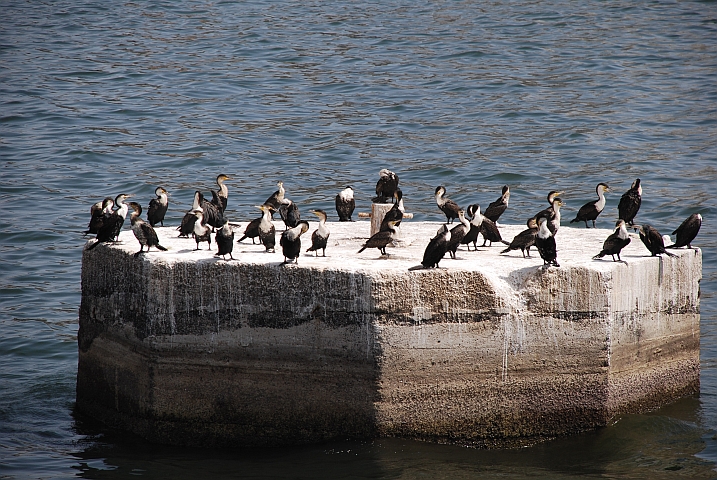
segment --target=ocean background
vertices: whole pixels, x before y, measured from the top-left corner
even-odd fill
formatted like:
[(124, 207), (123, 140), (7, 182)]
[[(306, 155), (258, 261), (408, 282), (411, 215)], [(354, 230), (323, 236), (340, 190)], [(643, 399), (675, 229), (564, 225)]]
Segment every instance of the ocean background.
[[(0, 1), (0, 479), (231, 478), (373, 479), (460, 478), (717, 478), (717, 221), (717, 20), (716, 1), (490, 1), (382, 2), (200, 1)], [(90, 205), (105, 197), (130, 192), (145, 208), (159, 184), (171, 192), (167, 224), (178, 225), (197, 188), (208, 193), (218, 173), (230, 174), (228, 217), (235, 222), (249, 221), (280, 179), (301, 209), (322, 208), (333, 213), (333, 196), (347, 184), (355, 188), (359, 211), (367, 211), (380, 168), (398, 172), (407, 209), (419, 220), (442, 221), (432, 193), (441, 183), (461, 205), (494, 201), (505, 183), (512, 188), (511, 204), (501, 221), (519, 224), (544, 205), (548, 190), (564, 190), (563, 229), (582, 204), (595, 198), (595, 184), (606, 181), (613, 189), (598, 225), (608, 229), (615, 222), (618, 198), (637, 177), (643, 179), (643, 204), (637, 218), (668, 234), (692, 213), (702, 213), (705, 222), (695, 244), (702, 248), (704, 265), (701, 287), (701, 393), (645, 415), (623, 415), (607, 428), (516, 450), (482, 450), (399, 439), (351, 440), (290, 448), (207, 450), (159, 446), (107, 428), (74, 412), (81, 257)]]

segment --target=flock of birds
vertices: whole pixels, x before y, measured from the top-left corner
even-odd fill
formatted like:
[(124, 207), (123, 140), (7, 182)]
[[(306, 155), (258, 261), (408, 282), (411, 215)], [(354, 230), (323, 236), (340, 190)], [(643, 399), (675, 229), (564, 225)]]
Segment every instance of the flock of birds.
[[(520, 249), (524, 257), (530, 257), (530, 247), (535, 246), (544, 262), (544, 268), (559, 267), (555, 237), (560, 227), (563, 191), (552, 191), (546, 196), (550, 206), (527, 219), (527, 227), (509, 242), (503, 239), (496, 223), (509, 206), (510, 188), (504, 185), (500, 197), (481, 213), (480, 205), (473, 204), (464, 209), (446, 196), (446, 187), (440, 186), (435, 189), (435, 204), (446, 216), (446, 221), (427, 245), (420, 265), (411, 269), (437, 267), (447, 252), (453, 259), (460, 244), (476, 249), (479, 234), (483, 237), (483, 246), (497, 242), (507, 245), (501, 254)], [(131, 228), (140, 245), (139, 255), (153, 247), (163, 251), (168, 250), (161, 245), (154, 227), (163, 223), (168, 207), (168, 191), (159, 186), (155, 191), (156, 197), (149, 202), (146, 221), (141, 218), (142, 208), (139, 203), (125, 201), (132, 196), (124, 193), (98, 202), (91, 207), (91, 217), (86, 234), (95, 234), (97, 241), (87, 247), (89, 251), (101, 243), (116, 242), (130, 208)], [(631, 241), (627, 229), (628, 225), (639, 232), (639, 236), (651, 255), (674, 255), (665, 249), (689, 247), (701, 228), (701, 214), (691, 214), (672, 234), (676, 236), (675, 244), (665, 246), (662, 235), (648, 224), (636, 225), (634, 221), (642, 203), (642, 187), (639, 177), (622, 196), (617, 207), (619, 216), (613, 233), (608, 236), (594, 260), (610, 255), (614, 261), (623, 262), (619, 254)], [(262, 215), (248, 223), (238, 243), (250, 238), (254, 244), (258, 239), (268, 252), (275, 252), (276, 236), (273, 215), (278, 212), (285, 225), (279, 240), (285, 263), (297, 262), (301, 251), (301, 236), (309, 230), (309, 223), (301, 219), (298, 205), (287, 197), (283, 182), (279, 181), (277, 190), (259, 206)], [(212, 232), (218, 249), (216, 256), (233, 259), (234, 229), (225, 215), (228, 197), (226, 182), (232, 178), (221, 173), (216, 179), (218, 190), (211, 190), (212, 199), (208, 201), (200, 191), (195, 192), (192, 207), (186, 212), (178, 229), (180, 237), (194, 237), (197, 251), (201, 242), (207, 242), (210, 250)], [(376, 248), (387, 257), (386, 247), (399, 239), (397, 230), (405, 212), (398, 176), (387, 168), (379, 172), (373, 203), (394, 203), (382, 220), (379, 231), (365, 241), (358, 254), (369, 248)], [(611, 191), (607, 184), (599, 183), (596, 188), (597, 199), (582, 206), (570, 223), (589, 222), (596, 228), (596, 220), (606, 207), (605, 193)], [(325, 254), (330, 233), (326, 223), (328, 216), (323, 209), (310, 210), (319, 218), (319, 226), (311, 235), (311, 246), (305, 251)], [(347, 186), (335, 196), (335, 206), (340, 221), (351, 221), (356, 206), (352, 186)], [(449, 228), (455, 219), (459, 224)]]

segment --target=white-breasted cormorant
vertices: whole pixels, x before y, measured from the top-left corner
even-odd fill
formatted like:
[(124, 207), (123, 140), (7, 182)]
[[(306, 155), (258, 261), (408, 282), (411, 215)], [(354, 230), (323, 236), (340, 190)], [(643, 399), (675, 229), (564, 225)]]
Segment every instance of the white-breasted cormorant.
[(228, 188), (223, 182), (232, 178), (224, 174), (219, 174), (216, 179), (216, 182), (219, 188), (219, 191), (211, 190), (212, 198), (212, 203), (220, 209), (222, 215), (226, 209), (228, 200)]
[(386, 246), (390, 244), (397, 239), (396, 221), (389, 221), (387, 225), (387, 230), (380, 231), (371, 236), (365, 243), (357, 253), (361, 253), (367, 248), (378, 248), (382, 255), (389, 256), (386, 251)]
[(199, 205), (202, 210), (204, 218), (204, 224), (208, 225), (214, 228), (221, 228), (224, 224), (225, 219), (220, 207), (213, 203), (206, 200), (201, 192), (197, 191), (194, 195), (199, 194)]
[(553, 209), (553, 205), (555, 198), (565, 193), (564, 191), (550, 191), (547, 196), (547, 200), (550, 205), (549, 207), (539, 212), (532, 217), (537, 221), (539, 217), (544, 217), (551, 221), (554, 217), (555, 213)]
[(439, 263), (445, 255), (448, 250), (448, 246), (451, 239), (451, 232), (444, 223), (438, 231), (436, 235), (429, 242), (424, 252), (424, 255), (421, 264), (424, 268), (439, 268)]
[(395, 192), (398, 187), (399, 179), (395, 173), (387, 169), (382, 169), (379, 173), (380, 177), (376, 185), (376, 189), (375, 189), (377, 197), (373, 199), (374, 203), (385, 203), (389, 198), (394, 199)]
[(264, 204), (265, 205), (272, 207), (273, 211), (278, 211), (281, 205), (285, 203), (285, 189), (282, 181), (277, 181), (278, 190), (268, 197)]
[(398, 227), (402, 221), (405, 210), (403, 203), (402, 193), (401, 189), (397, 189), (394, 194), (397, 201), (389, 211), (385, 214), (380, 226), (379, 230), (386, 230), (389, 221), (394, 220), (396, 221), (395, 226)]
[(462, 240), (470, 230), (471, 226), (469, 222), (464, 216), (464, 212), (461, 208), (458, 213), (460, 224), (453, 227), (450, 231), (450, 240), (447, 245), (447, 250), (452, 258), (455, 259), (457, 249)]
[(218, 229), (215, 236), (215, 240), (218, 250), (215, 256), (222, 256), (223, 259), (226, 260), (225, 256), (229, 253), (231, 261), (233, 258), (232, 254), (233, 248), (234, 232), (232, 228), (229, 224), (229, 221), (225, 219), (225, 222), (222, 228)]
[(88, 251), (94, 248), (100, 243), (104, 243), (112, 241), (117, 241), (128, 211), (128, 205), (124, 201), (133, 195), (128, 194), (121, 194), (115, 197), (114, 203), (118, 208), (110, 213), (106, 213), (103, 218), (101, 227), (98, 229), (96, 237), (97, 241), (88, 247)]
[(336, 195), (335, 201), (336, 211), (339, 217), (339, 221), (343, 222), (348, 221), (353, 221), (351, 217), (355, 209), (355, 202), (353, 190), (351, 186), (347, 186)]
[(180, 232), (178, 237), (187, 237), (194, 234), (194, 226), (197, 217), (193, 212), (201, 208), (200, 201), (201, 197), (201, 193), (199, 191), (195, 191), (193, 198), (193, 202), (192, 206), (185, 214), (177, 230)]
[(535, 218), (530, 218), (527, 223), (528, 228), (522, 231), (514, 237), (507, 248), (500, 252), (502, 254), (510, 252), (510, 251), (520, 249), (525, 259), (526, 257), (526, 252), (529, 259), (530, 257), (530, 248), (535, 244), (535, 240), (538, 232), (538, 226)]
[(195, 250), (199, 250), (199, 246), (200, 242), (206, 241), (208, 244), (208, 250), (211, 250), (211, 229), (205, 225), (204, 220), (203, 208), (198, 208), (192, 212), (196, 218), (193, 231), (195, 240), (197, 245)]
[(696, 237), (700, 229), (702, 222), (702, 216), (697, 213), (689, 216), (676, 230), (672, 232), (672, 235), (676, 235), (676, 239), (674, 244), (664, 247), (667, 248), (680, 248), (686, 246), (692, 250), (691, 243)]
[(284, 264), (291, 263), (291, 262), (298, 263), (298, 259), (301, 249), (301, 243), (300, 236), (309, 229), (309, 223), (306, 221), (300, 221), (297, 225), (282, 232), (280, 243), (285, 260), (284, 259)]
[(460, 209), (457, 203), (452, 200), (445, 198), (446, 188), (443, 186), (438, 186), (435, 191), (435, 197), (436, 203), (439, 209), (445, 214), (447, 219), (447, 223), (452, 223), (453, 219), (458, 219), (458, 212)]
[(500, 242), (509, 245), (507, 241), (503, 240), (499, 230), (495, 223), (481, 214), (479, 205), (475, 204), (470, 207), (470, 213), (474, 214), (470, 222), (473, 223), (480, 224), (480, 233), (484, 239), (483, 247), (485, 247), (487, 242), (490, 242), (491, 247), (493, 242)]
[(483, 214), (484, 217), (489, 219), (495, 223), (508, 207), (509, 203), (510, 193), (510, 188), (506, 185), (502, 187), (502, 196), (495, 201), (490, 203), (488, 207)]
[(155, 246), (158, 250), (167, 251), (166, 248), (159, 244), (159, 240), (156, 232), (154, 228), (143, 220), (140, 216), (142, 212), (142, 208), (140, 204), (135, 202), (129, 202), (129, 206), (134, 210), (130, 215), (131, 228), (141, 247), (139, 252), (134, 255), (137, 256), (145, 251), (143, 249), (146, 245), (148, 253), (152, 246)]
[(480, 205), (476, 204), (472, 204), (466, 209), (466, 213), (470, 219), (470, 227), (468, 231), (461, 241), (461, 244), (465, 244), (470, 252), (470, 243), (474, 245), (474, 250), (477, 250), (476, 242), (481, 231), (481, 227), (484, 217), (481, 215), (476, 216), (475, 212), (480, 210)]
[(272, 221), (272, 217), (273, 207), (265, 204), (256, 207), (261, 210), (263, 214), (258, 226), (259, 236), (260, 241), (265, 247), (266, 252), (271, 253), (275, 251), (276, 237), (276, 232), (275, 227)]
[(110, 197), (106, 197), (106, 198), (93, 204), (91, 207), (91, 218), (88, 226), (88, 230), (83, 233), (83, 235), (92, 234), (97, 234), (102, 226), (104, 222), (105, 215), (108, 215), (112, 213), (114, 205), (114, 200)]
[(310, 211), (319, 217), (319, 226), (312, 234), (312, 245), (305, 251), (309, 252), (314, 251), (316, 256), (318, 256), (318, 250), (322, 249), (324, 258), (326, 256), (325, 251), (330, 234), (328, 227), (326, 225), (327, 215), (325, 211), (320, 209)]
[(292, 228), (296, 227), (301, 220), (300, 216), (300, 212), (297, 204), (289, 199), (285, 199), (283, 204), (279, 207), (278, 211), (282, 220), (285, 225), (285, 229)]
[(535, 245), (538, 250), (540, 255), (544, 262), (544, 266), (549, 267), (552, 263), (555, 267), (559, 267), (557, 260), (557, 251), (555, 239), (548, 227), (549, 220), (545, 217), (538, 217), (537, 222), (538, 220), (539, 229), (535, 239)]
[(664, 241), (661, 234), (654, 228), (647, 224), (639, 225), (639, 235), (641, 240), (652, 256), (656, 256), (660, 254), (665, 254), (672, 257), (677, 256), (665, 250)]
[(598, 254), (593, 257), (593, 259), (598, 259), (603, 257), (610, 254), (615, 262), (615, 257), (617, 254), (617, 261), (622, 262), (620, 255), (621, 250), (629, 244), (631, 240), (627, 231), (625, 222), (623, 219), (619, 219), (616, 223), (614, 232), (607, 237), (603, 244), (603, 248)]
[(630, 189), (622, 195), (618, 205), (618, 210), (619, 218), (623, 219), (629, 226), (634, 226), (634, 219), (641, 205), (641, 198), (642, 192), (641, 181), (638, 177), (632, 184)]
[(588, 220), (592, 221), (593, 228), (596, 228), (596, 220), (605, 207), (606, 200), (604, 193), (611, 191), (608, 185), (604, 183), (599, 183), (596, 187), (596, 192), (598, 196), (598, 200), (592, 201), (585, 204), (580, 208), (576, 216), (570, 223), (584, 221), (587, 229), (588, 227)]
[(155, 227), (158, 223), (163, 227), (163, 221), (168, 208), (168, 192), (162, 187), (157, 187), (155, 191), (156, 198), (151, 200), (147, 212), (147, 219), (151, 227)]

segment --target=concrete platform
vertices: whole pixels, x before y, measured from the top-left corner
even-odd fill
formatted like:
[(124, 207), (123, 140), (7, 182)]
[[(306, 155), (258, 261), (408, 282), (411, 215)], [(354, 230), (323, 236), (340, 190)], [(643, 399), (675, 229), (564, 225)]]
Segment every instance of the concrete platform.
[[(559, 268), (544, 269), (536, 250), (532, 259), (524, 259), (519, 251), (501, 255), (502, 245), (458, 252), (458, 259), (444, 258), (439, 269), (407, 271), (420, 263), (426, 245), (441, 223), (404, 222), (401, 227), (405, 248), (389, 248), (390, 257), (381, 257), (377, 248), (356, 253), (369, 234), (369, 221), (329, 224), (331, 235), (325, 258), (302, 254), (297, 265), (286, 265), (277, 242), (277, 253), (265, 253), (263, 245), (235, 244), (234, 261), (226, 262), (214, 256), (216, 249), (195, 251), (194, 239), (180, 239), (173, 228), (158, 228), (160, 241), (169, 251), (133, 256), (140, 246), (127, 229), (118, 243), (83, 252), (77, 408), (109, 424), (135, 432), (152, 441), (172, 444), (214, 446), (294, 444), (352, 437), (397, 436), (484, 446), (519, 445), (606, 425), (618, 414), (653, 409), (699, 390), (699, 285), (702, 267), (702, 251), (676, 250), (677, 258), (651, 258), (637, 236), (622, 253), (627, 264), (592, 259), (611, 230), (562, 227), (557, 237)], [(524, 228), (520, 225), (499, 225), (507, 241)], [(307, 249), (316, 221), (302, 241)], [(245, 223), (236, 229), (238, 239)]]

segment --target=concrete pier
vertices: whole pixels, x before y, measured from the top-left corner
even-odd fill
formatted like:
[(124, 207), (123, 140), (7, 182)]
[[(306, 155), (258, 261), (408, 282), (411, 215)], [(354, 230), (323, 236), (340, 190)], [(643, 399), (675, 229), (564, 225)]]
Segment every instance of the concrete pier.
[[(235, 244), (233, 262), (214, 257), (217, 245), (196, 252), (194, 239), (180, 239), (173, 228), (158, 228), (161, 243), (171, 250), (134, 256), (140, 247), (130, 231), (123, 231), (119, 245), (102, 245), (83, 254), (77, 405), (80, 410), (111, 425), (135, 432), (152, 441), (185, 445), (220, 446), (293, 444), (352, 437), (397, 436), (484, 446), (519, 445), (606, 425), (618, 414), (650, 410), (699, 390), (699, 285), (702, 263), (701, 251), (675, 250), (676, 258), (652, 258), (636, 236), (621, 256), (628, 264), (592, 259), (611, 230), (562, 227), (557, 237), (559, 268), (544, 269), (536, 250), (528, 260), (517, 251), (502, 255), (503, 245), (468, 251), (462, 246), (455, 261), (446, 256), (439, 269), (408, 271), (420, 263), (426, 244), (440, 223), (403, 222), (403, 248), (389, 248), (390, 257), (381, 257), (377, 249), (356, 253), (369, 235), (369, 221), (330, 223), (331, 235), (325, 258), (302, 253), (297, 265), (282, 265), (282, 252), (265, 253), (262, 245)], [(501, 224), (501, 233), (508, 241), (525, 227)], [(303, 238), (304, 251), (317, 224), (313, 223)]]

